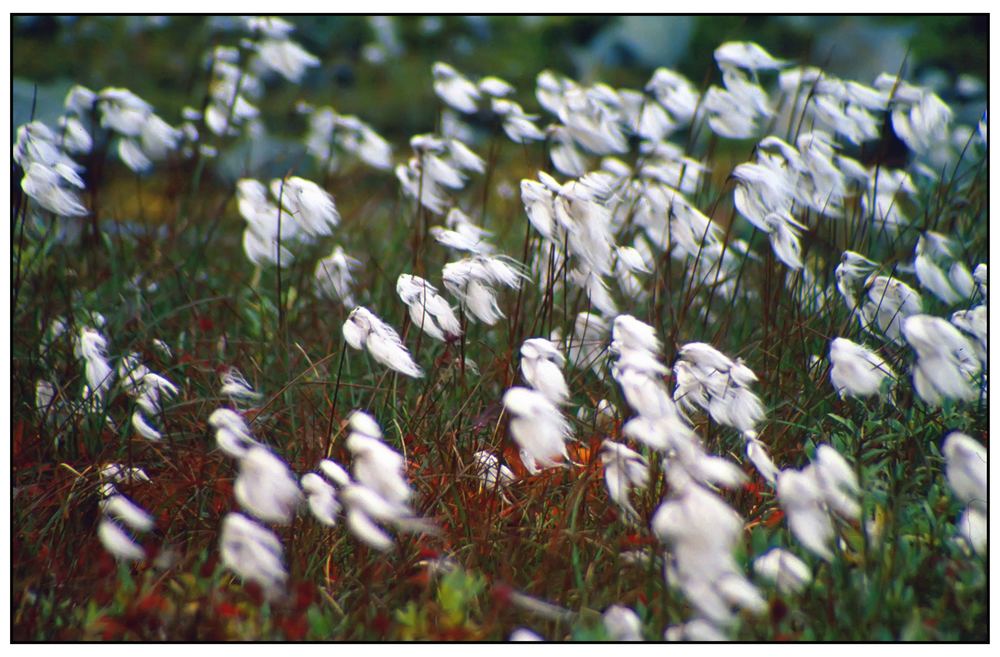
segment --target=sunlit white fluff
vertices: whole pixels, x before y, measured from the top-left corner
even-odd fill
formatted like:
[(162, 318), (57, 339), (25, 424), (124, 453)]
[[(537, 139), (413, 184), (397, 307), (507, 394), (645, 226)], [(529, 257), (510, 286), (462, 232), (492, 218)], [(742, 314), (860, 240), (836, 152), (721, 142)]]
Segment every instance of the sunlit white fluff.
[(653, 327), (630, 315), (619, 315), (614, 319), (612, 333), (612, 348), (619, 353), (632, 350), (639, 351), (645, 351), (655, 356), (660, 354), (662, 346)]
[(921, 295), (904, 282), (896, 278), (873, 274), (866, 282), (866, 287), (859, 314), (859, 320), (863, 328), (873, 331), (877, 329), (893, 342), (902, 343), (903, 339), (901, 329), (906, 319), (922, 312), (923, 303)]
[(332, 482), (338, 487), (346, 486), (350, 481), (350, 477), (346, 470), (338, 463), (330, 459), (322, 459), (319, 464), (319, 468), (322, 473), (328, 480)]
[(153, 517), (147, 512), (123, 495), (117, 494), (100, 501), (100, 508), (105, 515), (119, 520), (135, 531), (144, 532), (150, 531), (154, 525)]
[(779, 470), (774, 463), (765, 445), (757, 439), (757, 435), (755, 431), (744, 432), (745, 444), (745, 452), (747, 457), (767, 483), (774, 487), (776, 483)]
[(270, 594), (274, 594), (283, 587), (288, 575), (283, 562), (283, 548), (279, 539), (273, 532), (239, 513), (227, 513), (222, 522), (219, 543), (221, 562), (242, 579), (258, 583)]
[(639, 515), (629, 500), (630, 490), (634, 487), (645, 488), (649, 482), (649, 469), (647, 460), (640, 454), (624, 445), (607, 440), (603, 440), (600, 452), (601, 460), (604, 467), (604, 480), (610, 499), (629, 516), (634, 519), (638, 519)]
[(974, 381), (981, 369), (981, 364), (975, 353), (975, 347), (957, 328), (944, 319), (927, 315), (912, 315), (902, 323), (902, 333), (908, 344), (916, 351), (917, 360), (913, 367), (913, 382), (918, 395), (930, 405), (940, 405), (944, 399), (975, 400), (980, 393)]
[(523, 342), (520, 351), (521, 357), (520, 370), (528, 384), (541, 393), (550, 401), (555, 404), (566, 404), (569, 398), (569, 390), (562, 372), (565, 359), (561, 351), (550, 341), (543, 338), (530, 338)]
[(988, 497), (988, 452), (982, 444), (965, 434), (953, 432), (946, 437), (942, 447), (942, 452), (946, 460), (945, 471), (949, 485), (963, 504), (971, 506), (977, 506), (985, 510)]
[(356, 304), (353, 296), (352, 287), (354, 280), (353, 273), (363, 265), (360, 260), (348, 255), (341, 246), (336, 245), (330, 255), (317, 261), (314, 277), (317, 287), (324, 295), (342, 302), (345, 307), (353, 308)]
[(240, 471), (234, 485), (234, 496), (242, 508), (265, 523), (289, 524), (293, 519), (296, 509), (303, 499), (297, 482), (284, 461), (267, 449), (259, 446), (252, 446), (240, 461)]
[(107, 342), (105, 337), (93, 328), (83, 327), (78, 335), (75, 347), (76, 356), (85, 362), (84, 372), (88, 387), (94, 393), (95, 397), (101, 397), (110, 387), (114, 374), (112, 369), (107, 359)]
[(491, 254), (495, 249), (487, 240), (492, 236), (490, 232), (473, 223), (466, 214), (456, 207), (449, 210), (445, 222), (447, 227), (433, 226), (429, 228), (429, 232), (435, 239), (439, 243), (450, 249), (468, 252), (474, 254)]
[(571, 433), (569, 423), (556, 406), (540, 393), (523, 387), (515, 387), (508, 390), (503, 397), (504, 407), (511, 417), (510, 430), (515, 441), (529, 456), (535, 463), (544, 468), (553, 467), (559, 464), (560, 460), (569, 461), (569, 457), (566, 451), (565, 442)]
[(823, 559), (832, 560), (833, 554), (830, 545), (835, 535), (831, 514), (836, 513), (849, 519), (856, 519), (860, 517), (861, 508), (855, 500), (860, 490), (854, 470), (838, 452), (828, 445), (821, 445), (817, 450), (812, 464), (800, 470), (788, 469), (780, 471), (777, 482), (777, 495), (792, 533), (806, 548)]
[(97, 531), (98, 537), (105, 549), (119, 561), (134, 561), (144, 559), (146, 555), (142, 547), (131, 538), (121, 527), (111, 520), (105, 518), (100, 521)]
[(345, 341), (352, 347), (359, 350), (365, 350), (378, 362), (400, 373), (416, 378), (423, 376), (423, 372), (413, 360), (408, 351), (403, 345), (398, 333), (367, 309), (359, 306), (352, 311), (342, 328)]
[(538, 116), (526, 114), (521, 106), (515, 102), (503, 99), (493, 98), (491, 104), (492, 111), (501, 117), (504, 131), (513, 142), (523, 144), (532, 141), (540, 141), (545, 139), (545, 135), (534, 123)]
[(701, 407), (718, 423), (734, 427), (742, 433), (754, 430), (757, 424), (766, 417), (762, 402), (748, 387), (758, 378), (739, 358), (734, 361), (706, 343), (687, 343), (679, 351), (680, 358), (673, 368), (678, 381), (673, 398), (685, 408)]
[(773, 548), (761, 556), (756, 558), (753, 563), (754, 570), (757, 575), (775, 583), (779, 591), (786, 594), (801, 592), (812, 581), (812, 574), (807, 564), (790, 552), (780, 548)]
[(71, 189), (72, 183), (68, 184), (64, 175), (38, 162), (30, 162), (21, 181), (22, 190), (30, 197), (39, 203), (42, 207), (59, 216), (80, 216), (88, 214), (86, 207), (81, 203), (77, 192)]
[(726, 42), (717, 47), (714, 53), (715, 61), (721, 65), (729, 65), (755, 71), (780, 68), (787, 63), (783, 60), (776, 59), (755, 42)]
[(760, 594), (741, 572), (733, 556), (733, 551), (742, 532), (743, 520), (720, 496), (698, 484), (689, 484), (662, 503), (653, 516), (651, 527), (655, 535), (670, 548), (670, 559), (667, 565), (670, 584), (681, 588), (698, 613), (717, 625), (729, 622), (733, 616), (733, 606), (756, 613), (766, 610), (767, 606)]
[(476, 103), (480, 96), (480, 92), (476, 85), (452, 67), (442, 62), (436, 62), (433, 66), (432, 71), (434, 79), (433, 89), (441, 100), (454, 109), (466, 114), (476, 113), (477, 107)]
[(634, 642), (643, 641), (641, 620), (632, 609), (616, 604), (607, 608), (602, 616), (602, 622), (608, 637), (611, 641)]
[(895, 380), (896, 376), (891, 367), (880, 357), (872, 351), (845, 338), (836, 338), (830, 342), (829, 354), (832, 367), (830, 372), (831, 382), (840, 396), (867, 397), (881, 393), (884, 380)]
[(440, 296), (436, 288), (427, 281), (417, 276), (403, 273), (397, 279), (396, 291), (400, 298), (407, 306), (413, 323), (430, 337), (442, 341), (451, 340), (461, 335), (461, 325), (452, 308), (444, 298)]
[(988, 366), (988, 309), (986, 305), (980, 305), (968, 310), (957, 311), (951, 315), (951, 323), (962, 331), (970, 338), (976, 354), (985, 370)]
[(289, 81), (298, 84), (308, 69), (320, 65), (320, 60), (293, 41), (287, 38), (266, 38), (255, 43), (256, 57), (255, 66), (261, 71), (272, 71), (276, 72)]
[(516, 477), (512, 471), (505, 465), (501, 463), (497, 456), (488, 452), (480, 450), (473, 454), (475, 472), (481, 480), (483, 486), (487, 491), (502, 490), (515, 481)]
[(273, 198), (280, 203), (307, 235), (314, 237), (329, 236), (340, 221), (340, 216), (335, 205), (333, 197), (314, 182), (296, 176), (292, 176), (283, 180), (277, 179), (271, 181), (270, 188)]
[(254, 438), (248, 426), (242, 416), (235, 411), (225, 408), (218, 408), (208, 417), (208, 423), (215, 431), (216, 442), (218, 447), (230, 457), (239, 459), (246, 455), (251, 447), (261, 445)]
[(337, 500), (335, 488), (325, 481), (318, 474), (310, 472), (301, 477), (301, 486), (306, 496), (306, 500), (313, 516), (321, 523), (328, 526), (334, 526), (341, 506)]
[(239, 370), (232, 366), (220, 375), (220, 394), (230, 397), (233, 401), (254, 401), (262, 397), (245, 378)]
[(501, 285), (514, 289), (519, 288), (524, 274), (508, 259), (483, 255), (478, 255), (469, 258), (446, 264), (442, 271), (442, 276), (445, 286), (449, 292), (461, 301), (463, 310), (472, 317), (489, 325), (495, 324), (503, 315), (498, 306), (494, 289), (495, 285)]

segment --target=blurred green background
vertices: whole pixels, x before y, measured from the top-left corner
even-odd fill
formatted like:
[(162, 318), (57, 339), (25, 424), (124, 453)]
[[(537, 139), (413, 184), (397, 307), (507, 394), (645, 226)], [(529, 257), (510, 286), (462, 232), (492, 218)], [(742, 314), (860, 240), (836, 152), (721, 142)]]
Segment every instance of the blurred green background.
[[(271, 131), (301, 134), (301, 119), (294, 111), (295, 100), (305, 98), (315, 105), (331, 104), (340, 112), (358, 114), (397, 143), (434, 125), (438, 104), (431, 89), (431, 63), (443, 59), (471, 76), (494, 74), (512, 81), (527, 111), (539, 110), (531, 95), (536, 74), (548, 67), (585, 82), (600, 80), (618, 87), (641, 88), (658, 65), (675, 68), (702, 88), (718, 78), (711, 52), (726, 40), (754, 40), (777, 56), (823, 67), (833, 74), (869, 82), (880, 72), (904, 69), (909, 79), (932, 86), (948, 101), (963, 74), (986, 80), (988, 62), (988, 16), (749, 16), (409, 16), (387, 17), (341, 16), (292, 16), (298, 42), (321, 59), (322, 65), (310, 71), (301, 85), (271, 85), (262, 106)], [(34, 83), (38, 85), (38, 117), (58, 113), (64, 91), (77, 82), (98, 90), (105, 86), (125, 86), (151, 102), (167, 121), (177, 122), (182, 105), (197, 105), (205, 86), (204, 57), (215, 44), (235, 45), (241, 35), (236, 17), (181, 16), (177, 17), (21, 16), (13, 18), (14, 125), (28, 119)]]

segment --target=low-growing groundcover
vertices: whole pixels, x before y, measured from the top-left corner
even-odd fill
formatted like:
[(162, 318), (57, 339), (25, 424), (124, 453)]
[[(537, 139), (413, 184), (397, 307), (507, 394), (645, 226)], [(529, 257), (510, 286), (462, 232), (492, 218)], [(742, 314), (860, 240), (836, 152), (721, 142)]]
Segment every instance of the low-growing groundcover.
[[(987, 450), (988, 446), (988, 134), (984, 92), (970, 76), (936, 88), (907, 79), (905, 63), (873, 80), (842, 79), (746, 40), (720, 43), (703, 85), (663, 66), (638, 89), (536, 69), (533, 87), (517, 87), (474, 65), (432, 60), (412, 73), (436, 104), (436, 122), (408, 140), (388, 140), (364, 112), (342, 113), (296, 86), (329, 66), (298, 43), (294, 25), (280, 18), (205, 18), (212, 46), (189, 54), (180, 43), (171, 67), (189, 60), (190, 95), (180, 113), (167, 116), (120, 82), (100, 89), (81, 78), (55, 101), (33, 92), (29, 121), (15, 128), (12, 168), (12, 638), (16, 640), (973, 640), (988, 640)], [(384, 22), (373, 21), (375, 40), (355, 55), (390, 68), (398, 45)], [(158, 39), (159, 19), (130, 28)], [(969, 125), (958, 111), (980, 103)]]

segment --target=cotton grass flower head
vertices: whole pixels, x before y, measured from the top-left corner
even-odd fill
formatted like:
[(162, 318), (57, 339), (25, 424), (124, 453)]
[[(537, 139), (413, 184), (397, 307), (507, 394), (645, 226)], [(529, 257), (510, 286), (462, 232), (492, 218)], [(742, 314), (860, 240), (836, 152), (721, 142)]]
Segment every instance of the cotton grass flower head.
[(514, 261), (507, 258), (482, 255), (477, 255), (454, 262), (446, 264), (442, 271), (444, 284), (451, 294), (461, 301), (463, 310), (471, 317), (489, 325), (493, 325), (504, 316), (497, 305), (495, 287), (500, 285), (513, 289), (519, 289), (524, 275)]
[(754, 570), (757, 575), (775, 583), (779, 591), (785, 594), (791, 594), (800, 592), (812, 581), (812, 574), (807, 564), (790, 552), (779, 548), (773, 548), (761, 556), (756, 558), (753, 563)]
[(234, 401), (240, 401), (253, 402), (260, 399), (261, 396), (245, 378), (237, 368), (231, 367), (220, 375), (220, 380), (221, 386), (219, 392)]
[(434, 339), (441, 341), (453, 340), (462, 334), (461, 325), (452, 308), (444, 298), (440, 296), (436, 288), (427, 281), (417, 276), (403, 273), (397, 279), (396, 291), (402, 301), (407, 305), (411, 319), (419, 329)]
[(359, 306), (352, 311), (342, 328), (344, 339), (352, 348), (366, 351), (378, 362), (393, 370), (415, 378), (423, 377), (423, 373), (413, 360), (397, 332), (366, 308)]
[(479, 88), (472, 82), (448, 64), (441, 62), (436, 62), (433, 66), (432, 71), (434, 82), (433, 86), (435, 92), (444, 103), (458, 111), (467, 114), (471, 114), (477, 111), (477, 101), (480, 96)]
[(951, 315), (951, 323), (965, 333), (974, 348), (976, 354), (982, 364), (984, 370), (988, 369), (988, 309), (986, 305), (980, 305), (968, 310), (957, 311)]
[(341, 246), (337, 245), (328, 256), (317, 261), (314, 277), (317, 289), (326, 296), (339, 301), (346, 307), (353, 308), (356, 304), (353, 296), (352, 287), (354, 280), (353, 273), (361, 267), (361, 261), (347, 254)]
[(612, 605), (606, 609), (602, 616), (602, 623), (611, 641), (636, 642), (643, 640), (641, 620), (633, 610), (621, 605)]
[(223, 519), (219, 542), (220, 557), (223, 565), (244, 580), (257, 582), (271, 597), (281, 591), (288, 577), (283, 561), (283, 548), (279, 539), (272, 531), (239, 513), (228, 513)]
[(21, 187), (23, 191), (45, 209), (59, 216), (69, 217), (86, 215), (88, 212), (79, 199), (78, 193), (70, 188), (82, 189), (84, 185), (75, 173), (71, 175), (70, 170), (49, 169), (46, 165), (36, 162), (31, 162), (27, 167), (25, 174), (21, 181)]
[(308, 69), (320, 65), (320, 60), (293, 41), (287, 38), (265, 38), (254, 44), (256, 58), (252, 66), (261, 73), (276, 72), (289, 81), (296, 84), (300, 82)]
[(923, 303), (921, 295), (906, 283), (892, 276), (873, 275), (865, 282), (865, 291), (859, 314), (859, 320), (864, 329), (872, 332), (876, 329), (892, 341), (900, 344), (904, 341), (901, 330), (906, 318), (922, 313)]
[(757, 380), (756, 376), (739, 358), (734, 361), (706, 343), (689, 343), (682, 346), (678, 353), (680, 357), (674, 368), (677, 384), (673, 397), (683, 408), (692, 409), (697, 406), (708, 412), (711, 418), (717, 422), (737, 429), (742, 433), (755, 430), (756, 425), (765, 418), (762, 402), (748, 387)]
[(473, 464), (475, 471), (486, 491), (502, 490), (511, 484), (516, 480), (516, 476), (506, 465), (502, 464), (497, 456), (481, 449), (473, 454)]
[(270, 188), (272, 196), (280, 203), (288, 214), (295, 218), (296, 223), (310, 238), (329, 236), (341, 220), (332, 196), (315, 183), (297, 176), (292, 176), (285, 179), (276, 179), (271, 181)]
[(84, 372), (90, 394), (96, 399), (103, 398), (104, 393), (109, 390), (114, 377), (114, 373), (107, 359), (107, 342), (105, 337), (95, 329), (87, 327), (82, 327), (75, 344), (75, 355), (85, 362)]
[(100, 522), (97, 531), (98, 537), (105, 549), (116, 559), (120, 561), (136, 561), (144, 559), (146, 555), (144, 549), (138, 544), (116, 523), (104, 517)]
[(732, 554), (743, 528), (742, 518), (713, 492), (697, 484), (689, 484), (660, 505), (653, 517), (651, 526), (654, 534), (670, 548), (668, 567), (670, 583), (679, 587), (697, 612), (717, 626), (729, 623), (733, 617), (733, 608), (738, 607), (758, 614), (768, 607), (757, 590), (740, 571)]
[(640, 454), (622, 444), (607, 440), (603, 440), (600, 451), (601, 461), (604, 468), (604, 480), (610, 499), (632, 519), (637, 520), (639, 515), (629, 500), (629, 493), (632, 487), (645, 488), (649, 482), (649, 469), (647, 460)]
[(988, 451), (978, 442), (967, 435), (955, 431), (946, 437), (942, 447), (942, 452), (946, 460), (945, 471), (949, 485), (965, 508), (957, 523), (960, 535), (966, 540), (976, 553), (982, 555), (986, 554), (988, 527)]
[(975, 288), (975, 282), (967, 267), (953, 256), (955, 247), (951, 240), (945, 236), (929, 230), (919, 237), (915, 248), (914, 270), (922, 286), (931, 292), (947, 305), (952, 305), (972, 296)]
[(524, 341), (520, 349), (521, 359), (520, 368), (525, 380), (531, 387), (540, 392), (551, 402), (558, 405), (567, 403), (569, 399), (569, 390), (562, 372), (562, 368), (565, 362), (564, 356), (554, 343), (543, 338), (531, 338)]
[(572, 434), (569, 423), (556, 406), (541, 393), (522, 387), (513, 387), (504, 394), (503, 403), (506, 410), (511, 415), (510, 428), (511, 434), (518, 446), (526, 453), (533, 463), (543, 468), (556, 467), (563, 461), (570, 461), (566, 450), (565, 441)]
[(236, 500), (244, 510), (264, 522), (280, 524), (290, 524), (302, 499), (302, 495), (298, 483), (292, 475), (286, 463), (268, 449), (253, 445), (239, 461), (240, 470), (233, 489)]
[(246, 455), (253, 446), (262, 446), (253, 436), (243, 417), (238, 412), (225, 408), (218, 408), (208, 417), (208, 423), (215, 431), (216, 445), (224, 453), (232, 458), (241, 459)]
[(333, 527), (336, 523), (336, 519), (341, 507), (336, 497), (336, 489), (328, 483), (318, 474), (311, 472), (304, 475), (301, 479), (301, 486), (306, 496), (306, 500), (312, 514), (321, 524)]
[(777, 495), (793, 535), (811, 552), (828, 561), (832, 561), (833, 555), (830, 545), (835, 535), (833, 513), (852, 520), (860, 518), (861, 508), (855, 500), (860, 490), (854, 470), (838, 452), (828, 445), (822, 445), (817, 448), (813, 463), (801, 470), (787, 469), (780, 472), (777, 482)]
[(872, 351), (845, 338), (836, 338), (830, 342), (829, 355), (832, 366), (830, 373), (831, 381), (835, 389), (842, 398), (848, 395), (858, 397), (867, 397), (881, 393), (886, 380), (892, 381), (896, 380), (896, 374), (884, 360)]
[(927, 315), (912, 315), (902, 323), (902, 334), (916, 353), (917, 359), (912, 369), (914, 386), (919, 396), (928, 404), (940, 405), (944, 399), (975, 400), (980, 393), (974, 381), (981, 371), (981, 365), (973, 345), (957, 328), (944, 319)]
[(449, 210), (446, 220), (446, 227), (440, 226), (433, 226), (429, 228), (429, 232), (437, 242), (452, 250), (472, 253), (489, 255), (496, 249), (487, 241), (491, 234), (472, 222), (458, 207)]
[(125, 496), (120, 494), (115, 494), (99, 502), (101, 510), (106, 516), (120, 521), (135, 531), (148, 532), (154, 527), (154, 521), (152, 516)]

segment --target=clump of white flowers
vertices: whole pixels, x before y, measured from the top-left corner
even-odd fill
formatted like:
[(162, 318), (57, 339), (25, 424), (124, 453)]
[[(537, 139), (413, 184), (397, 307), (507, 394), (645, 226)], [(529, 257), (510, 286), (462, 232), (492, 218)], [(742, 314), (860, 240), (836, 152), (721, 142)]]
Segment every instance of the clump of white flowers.
[(352, 311), (342, 327), (343, 336), (348, 345), (355, 349), (367, 351), (376, 361), (395, 371), (416, 378), (424, 376), (422, 370), (413, 360), (396, 331), (366, 308), (358, 307)]
[(356, 538), (376, 550), (387, 551), (395, 544), (386, 529), (390, 527), (407, 532), (432, 533), (436, 531), (432, 523), (416, 515), (410, 505), (413, 492), (405, 476), (405, 460), (401, 455), (383, 442), (381, 430), (374, 418), (361, 411), (353, 411), (350, 417), (350, 433), (344, 443), (352, 456), (352, 479), (345, 479), (343, 471), (328, 465), (323, 471), (340, 485), (338, 492), (339, 500), (346, 509), (346, 526)]
[(917, 393), (927, 404), (940, 405), (944, 399), (975, 400), (980, 392), (974, 381), (982, 369), (974, 346), (956, 327), (944, 319), (927, 315), (914, 315), (906, 319), (902, 326), (902, 334), (916, 353), (917, 359), (913, 367), (913, 382)]
[(865, 397), (881, 394), (884, 381), (895, 381), (896, 375), (890, 366), (880, 357), (870, 350), (845, 338), (836, 338), (830, 342), (829, 355), (832, 366), (830, 373), (831, 382), (841, 398), (846, 396)]
[(461, 325), (452, 308), (444, 298), (440, 296), (436, 288), (427, 281), (417, 276), (403, 273), (398, 277), (396, 288), (397, 293), (408, 309), (412, 321), (420, 330), (436, 340), (445, 341), (452, 340), (462, 335)]
[(858, 520), (862, 511), (855, 498), (861, 492), (855, 472), (840, 453), (828, 445), (821, 445), (817, 449), (812, 463), (801, 470), (787, 469), (780, 471), (777, 482), (777, 495), (793, 535), (812, 553), (828, 561), (833, 559), (831, 544), (836, 534), (833, 517), (839, 516), (851, 520)]
[(985, 555), (988, 535), (988, 454), (985, 447), (967, 435), (955, 431), (947, 436), (941, 449), (946, 461), (946, 474), (949, 485), (965, 508), (958, 521), (959, 533), (969, 544), (977, 554)]
[(521, 449), (522, 460), (529, 471), (533, 473), (537, 470), (557, 466), (562, 462), (569, 460), (565, 444), (572, 432), (568, 421), (558, 408), (541, 392), (521, 387), (512, 387), (504, 394), (503, 403), (506, 410), (511, 415), (510, 428), (511, 435)]

